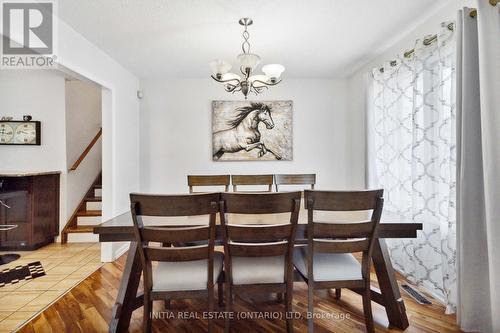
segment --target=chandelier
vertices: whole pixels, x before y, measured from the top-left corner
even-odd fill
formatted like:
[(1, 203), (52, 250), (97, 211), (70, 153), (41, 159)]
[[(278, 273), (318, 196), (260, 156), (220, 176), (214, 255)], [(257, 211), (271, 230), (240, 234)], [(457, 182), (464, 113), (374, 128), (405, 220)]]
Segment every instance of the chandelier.
[(240, 65), (239, 69), (242, 75), (240, 75), (229, 72), (232, 66), (229, 62), (222, 60), (214, 60), (209, 64), (213, 73), (211, 76), (214, 80), (224, 85), (225, 91), (233, 93), (241, 91), (247, 100), (248, 92), (252, 92), (257, 95), (270, 86), (274, 86), (281, 82), (281, 75), (285, 70), (284, 66), (277, 64), (267, 64), (262, 67), (263, 74), (252, 75), (262, 59), (256, 54), (250, 52), (250, 43), (249, 41), (250, 35), (247, 28), (253, 23), (252, 18), (241, 18), (238, 23), (245, 27), (242, 35), (244, 40), (241, 47), (243, 52), (237, 56)]

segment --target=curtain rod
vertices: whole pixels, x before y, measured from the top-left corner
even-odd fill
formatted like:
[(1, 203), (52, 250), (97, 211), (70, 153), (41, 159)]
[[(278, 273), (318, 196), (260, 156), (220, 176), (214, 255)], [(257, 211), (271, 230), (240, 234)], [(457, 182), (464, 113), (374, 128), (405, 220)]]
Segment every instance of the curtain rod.
[[(423, 43), (426, 47), (430, 45), (437, 40), (438, 36), (435, 34), (424, 39)], [(404, 57), (407, 58), (411, 57), (412, 53), (413, 55), (415, 51), (414, 47), (413, 49), (409, 50), (404, 53)], [(472, 8), (469, 14), (471, 18), (475, 18), (477, 15), (477, 10), (476, 8)], [(500, 4), (500, 0), (489, 0), (489, 2), (494, 8), (499, 2)], [(448, 30), (453, 31), (454, 29), (454, 23), (449, 23), (447, 26)], [(397, 61), (396, 60), (392, 60), (391, 62), (390, 60), (390, 66), (393, 67), (397, 65)], [(384, 68), (382, 67), (378, 70), (382, 73), (384, 72)]]
[[(469, 14), (471, 16), (469, 17), (475, 18), (477, 15), (477, 10), (476, 8), (472, 8)], [(500, 3), (500, 0), (489, 0), (490, 5), (494, 7), (499, 3)]]
[[(436, 34), (423, 39), (423, 43), (425, 46), (429, 46), (430, 45), (434, 42), (437, 41), (438, 35)], [(404, 57), (407, 58), (411, 57), (412, 53), (413, 55), (415, 51), (415, 48), (409, 50), (404, 53)], [(447, 26), (448, 30), (453, 31), (454, 29), (454, 23), (449, 23)]]
[[(430, 45), (434, 42), (437, 41), (438, 35), (436, 34), (428, 37), (424, 38), (423, 43), (426, 47)], [(412, 49), (407, 51), (403, 54), (405, 58), (409, 58), (415, 52), (415, 48)], [(453, 31), (454, 29), (454, 24), (455, 23), (451, 22), (447, 25), (447, 30)], [(389, 62), (390, 66), (393, 67), (397, 65), (397, 60), (393, 60)], [(384, 72), (384, 68), (380, 66), (379, 70), (382, 74)]]
[[(437, 35), (434, 35), (430, 37), (425, 39), (424, 40), (423, 44), (427, 46), (431, 44), (433, 42), (437, 40)], [(471, 18), (475, 18), (477, 15), (477, 10), (476, 8), (472, 8), (469, 14)], [(412, 50), (409, 50), (404, 53), (404, 57), (408, 58), (409, 57), (414, 53), (415, 49), (410, 49)], [(494, 8), (499, 2), (500, 4), (500, 0), (489, 0), (489, 2)], [(453, 23), (449, 23), (447, 27), (450, 31), (453, 31), (454, 27)]]

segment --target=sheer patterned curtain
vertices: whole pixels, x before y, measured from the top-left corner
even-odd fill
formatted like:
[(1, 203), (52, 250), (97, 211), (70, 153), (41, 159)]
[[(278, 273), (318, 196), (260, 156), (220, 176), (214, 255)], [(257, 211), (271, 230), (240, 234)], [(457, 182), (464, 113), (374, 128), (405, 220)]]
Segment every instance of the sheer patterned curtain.
[(447, 312), (454, 312), (456, 304), (456, 251), (455, 218), (456, 188), (455, 84), (455, 58), (456, 54), (454, 33), (447, 28), (447, 23), (444, 23), (436, 41), (425, 47), (423, 40), (417, 40), (414, 54), (408, 58), (402, 55), (395, 60), (373, 71), (372, 89), (368, 102), (369, 135), (368, 139), (369, 149), (370, 186), (385, 188), (384, 219), (423, 223), (423, 230), (416, 239), (387, 239), (394, 267), (414, 283), (425, 288), (447, 304)]

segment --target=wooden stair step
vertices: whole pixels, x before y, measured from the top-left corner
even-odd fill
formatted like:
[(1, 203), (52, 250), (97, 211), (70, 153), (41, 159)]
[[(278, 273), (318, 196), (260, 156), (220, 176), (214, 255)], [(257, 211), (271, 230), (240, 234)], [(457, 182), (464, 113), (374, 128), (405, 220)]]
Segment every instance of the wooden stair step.
[(66, 229), (66, 233), (93, 233), (93, 229), (99, 225), (78, 225), (80, 226), (69, 227), (71, 228)]
[(86, 211), (82, 211), (78, 212), (76, 216), (88, 217), (89, 216), (93, 217), (98, 216), (102, 216), (102, 211), (100, 210), (84, 210)]
[[(90, 186), (84, 198), (75, 209), (73, 213), (67, 222), (61, 233), (61, 244), (64, 244), (68, 242), (68, 234), (73, 233), (93, 233), (93, 228), (101, 222), (102, 218), (102, 199), (100, 195), (102, 192), (102, 171)], [(79, 226), (78, 223), (82, 223)]]

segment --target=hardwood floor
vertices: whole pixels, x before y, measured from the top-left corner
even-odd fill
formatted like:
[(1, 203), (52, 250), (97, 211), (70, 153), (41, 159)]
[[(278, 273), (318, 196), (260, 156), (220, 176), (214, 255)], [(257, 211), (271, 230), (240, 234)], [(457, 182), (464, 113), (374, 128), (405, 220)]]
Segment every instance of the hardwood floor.
[[(125, 261), (125, 255), (118, 260), (105, 265), (36, 317), (18, 331), (23, 333), (34, 332), (70, 332), (74, 333), (107, 332), (113, 306)], [(342, 290), (342, 298), (338, 300), (324, 292), (315, 293), (315, 313), (329, 318), (315, 319), (315, 332), (365, 332), (364, 318), (362, 314), (362, 304), (360, 296), (348, 290)], [(153, 332), (205, 332), (207, 328), (207, 321), (203, 319), (182, 319), (195, 314), (201, 315), (207, 309), (206, 301), (196, 300), (172, 301), (172, 312), (164, 312), (165, 318), (153, 320)], [(444, 314), (444, 307), (433, 300), (433, 305), (427, 306), (420, 305), (404, 295), (410, 326), (404, 332), (460, 332), (455, 323), (455, 316)], [(274, 315), (282, 313), (284, 305), (276, 302), (275, 298), (258, 295), (250, 295), (242, 298), (236, 297), (233, 310), (247, 314), (269, 312)], [(233, 332), (279, 332), (285, 330), (285, 321), (280, 319), (242, 319), (232, 321)], [(307, 287), (305, 283), (294, 283), (293, 309), (304, 318), (307, 308)], [(377, 332), (400, 332), (400, 330), (389, 328), (385, 310), (379, 305), (372, 302), (373, 314)], [(142, 332), (142, 307), (134, 312), (129, 332)], [(294, 320), (295, 332), (307, 332), (307, 320), (303, 318)], [(154, 311), (162, 312), (164, 308), (163, 302), (155, 302)], [(223, 320), (216, 320), (216, 331), (223, 331)], [(371, 279), (376, 279), (373, 273)], [(376, 286), (376, 281), (371, 282)]]

